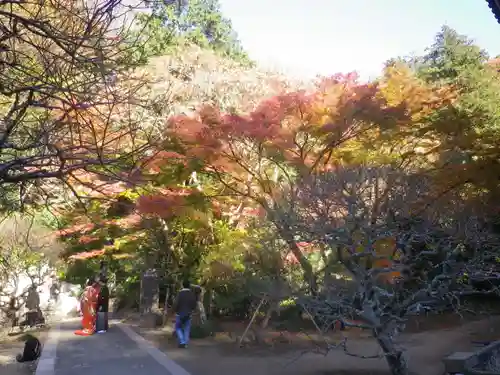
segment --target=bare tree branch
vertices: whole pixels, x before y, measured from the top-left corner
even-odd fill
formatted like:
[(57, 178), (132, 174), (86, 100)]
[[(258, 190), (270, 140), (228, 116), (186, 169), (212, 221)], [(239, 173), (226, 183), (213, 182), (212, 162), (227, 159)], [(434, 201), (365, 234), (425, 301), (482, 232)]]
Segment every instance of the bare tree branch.
[(109, 0), (81, 1), (53, 0), (49, 1), (32, 0), (28, 1), (5, 1), (0, 4), (0, 192), (7, 194), (12, 187), (35, 180), (56, 179), (71, 183), (70, 174), (81, 171), (97, 176), (104, 176), (123, 179), (125, 171), (133, 169), (135, 164), (142, 160), (150, 148), (149, 138), (128, 113), (142, 104), (135, 93), (148, 82), (134, 72), (135, 65), (131, 54), (137, 46), (130, 40), (128, 30), (134, 25), (133, 16), (147, 5), (141, 1)]
[[(422, 204), (433, 195), (431, 180), (423, 175), (410, 175), (386, 165), (386, 167), (359, 167), (339, 168), (335, 171), (303, 178), (288, 190), (275, 213), (293, 230), (297, 240), (305, 241), (330, 253), (330, 261), (340, 265), (342, 270), (337, 275), (325, 274), (323, 288), (318, 296), (299, 295), (298, 301), (311, 316), (321, 334), (326, 333), (338, 320), (371, 331), (381, 348), (381, 353), (373, 356), (385, 356), (394, 375), (408, 374), (403, 348), (396, 346), (395, 336), (403, 330), (407, 317), (425, 311), (450, 310), (460, 312), (465, 297), (474, 294), (498, 294), (498, 287), (490, 282), (488, 287), (478, 291), (477, 283), (490, 281), (498, 277), (488, 269), (494, 262), (496, 249), (500, 241), (476, 213), (476, 207), (451, 194), (433, 203), (433, 209), (421, 211)], [(327, 350), (340, 347), (349, 355), (359, 356), (349, 351), (347, 340), (333, 345), (325, 341)], [(324, 266), (325, 273), (331, 273), (331, 268)]]

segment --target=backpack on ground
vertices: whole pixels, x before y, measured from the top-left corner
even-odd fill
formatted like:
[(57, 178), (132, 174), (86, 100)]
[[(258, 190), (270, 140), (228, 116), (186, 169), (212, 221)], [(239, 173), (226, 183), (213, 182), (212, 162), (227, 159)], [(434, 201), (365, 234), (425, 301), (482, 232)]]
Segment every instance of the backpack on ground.
[(41, 354), (42, 348), (40, 341), (35, 336), (29, 335), (25, 343), (23, 353), (16, 356), (16, 360), (21, 363), (26, 362), (34, 361), (39, 358)]

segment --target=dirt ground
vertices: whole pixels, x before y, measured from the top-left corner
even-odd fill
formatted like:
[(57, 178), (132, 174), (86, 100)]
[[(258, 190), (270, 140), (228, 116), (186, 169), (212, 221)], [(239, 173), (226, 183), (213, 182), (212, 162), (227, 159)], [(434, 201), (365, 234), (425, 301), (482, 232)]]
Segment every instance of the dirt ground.
[[(246, 343), (240, 348), (237, 342), (244, 328), (244, 323), (227, 323), (222, 331), (209, 338), (192, 340), (188, 350), (177, 348), (170, 324), (161, 329), (147, 329), (139, 328), (134, 319), (128, 319), (128, 324), (194, 375), (218, 375), (222, 373), (232, 373), (240, 375), (253, 375), (257, 373), (261, 375), (376, 375), (389, 374), (385, 360), (380, 358), (364, 359), (346, 354), (342, 349), (335, 349), (326, 353), (315, 344), (320, 338), (314, 334), (275, 332), (266, 331), (257, 334), (262, 339), (260, 344)], [(406, 333), (400, 336), (398, 343), (405, 348), (411, 372), (417, 375), (443, 375), (442, 359), (453, 352), (479, 349), (480, 341), (500, 340), (500, 316), (478, 318), (462, 317), (454, 315), (441, 315), (410, 322)], [(330, 335), (327, 339), (332, 343), (339, 343), (346, 336), (348, 351), (367, 357), (376, 357), (380, 352), (378, 346), (367, 333), (352, 329)]]
[(29, 363), (23, 364), (17, 363), (15, 358), (17, 354), (22, 353), (24, 346), (24, 336), (28, 333), (35, 336), (43, 343), (46, 338), (49, 328), (47, 327), (34, 330), (27, 330), (22, 333), (15, 333), (14, 335), (10, 335), (5, 331), (0, 330), (0, 375), (30, 375), (34, 373), (36, 368), (36, 363)]

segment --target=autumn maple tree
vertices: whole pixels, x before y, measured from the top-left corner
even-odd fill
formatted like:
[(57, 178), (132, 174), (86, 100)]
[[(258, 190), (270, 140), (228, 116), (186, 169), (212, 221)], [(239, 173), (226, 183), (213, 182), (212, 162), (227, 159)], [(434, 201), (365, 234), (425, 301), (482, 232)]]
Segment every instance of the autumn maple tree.
[(94, 2), (55, 0), (30, 2), (4, 1), (0, 6), (0, 26), (2, 30), (0, 59), (2, 63), (0, 90), (0, 192), (5, 204), (22, 201), (33, 202), (48, 194), (39, 189), (42, 180), (60, 180), (67, 184), (72, 183), (68, 176), (74, 173), (89, 173), (109, 179), (115, 179), (129, 168), (147, 147), (145, 143), (137, 141), (139, 133), (137, 124), (127, 121), (123, 114), (140, 102), (132, 100), (134, 92), (145, 82), (128, 80), (128, 70), (132, 67), (126, 59), (130, 45), (123, 42), (121, 38), (126, 28), (120, 21), (124, 11), (120, 0)]
[[(263, 101), (255, 110), (246, 115), (224, 114), (211, 106), (200, 108), (198, 118), (183, 116), (172, 118), (165, 131), (173, 141), (165, 147), (182, 155), (182, 163), (190, 170), (201, 172), (219, 182), (219, 195), (236, 195), (245, 201), (241, 204), (259, 207), (276, 226), (280, 234), (287, 242), (303, 269), (305, 279), (315, 291), (316, 281), (310, 264), (297, 245), (293, 232), (287, 223), (280, 218), (280, 199), (284, 190), (292, 188), (295, 180), (301, 177), (332, 169), (346, 162), (344, 152), (355, 143), (362, 144), (384, 131), (389, 131), (404, 123), (408, 128), (420, 122), (426, 113), (445, 101), (445, 96), (424, 87), (420, 89), (407, 80), (394, 74), (382, 83), (358, 84), (355, 73), (322, 79), (317, 84), (316, 90), (312, 92), (303, 91), (279, 95)], [(399, 85), (407, 91), (407, 96), (393, 97), (391, 86)], [(164, 162), (181, 159), (177, 156)], [(415, 98), (414, 93), (421, 94)]]

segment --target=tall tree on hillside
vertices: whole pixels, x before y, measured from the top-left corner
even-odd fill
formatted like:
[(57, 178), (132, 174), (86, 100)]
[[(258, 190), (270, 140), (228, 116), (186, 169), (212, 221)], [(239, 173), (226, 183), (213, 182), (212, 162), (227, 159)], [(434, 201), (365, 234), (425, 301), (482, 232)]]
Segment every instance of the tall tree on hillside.
[(436, 36), (434, 43), (422, 58), (423, 64), (417, 71), (418, 75), (429, 83), (440, 86), (453, 86), (460, 94), (453, 107), (435, 113), (431, 129), (432, 137), (440, 143), (439, 149), (441, 154), (439, 166), (444, 180), (449, 188), (463, 186), (467, 183), (478, 185), (490, 192), (497, 190), (500, 173), (498, 140), (500, 135), (500, 78), (496, 69), (487, 63), (488, 55), (470, 39), (445, 26)]
[(180, 1), (155, 2), (152, 7), (153, 20), (149, 20), (147, 15), (142, 16), (144, 20), (148, 19), (149, 24), (145, 31), (141, 26), (142, 37), (147, 41), (147, 53), (152, 56), (165, 54), (169, 48), (183, 40), (200, 46), (204, 48), (209, 48), (226, 56), (246, 63), (250, 63), (249, 56), (245, 53), (229, 19), (223, 16), (219, 0), (178, 0)]
[(424, 64), (420, 67), (419, 74), (428, 81), (438, 81), (444, 83), (450, 83), (472, 70), (476, 70), (482, 67), (486, 61), (488, 57), (487, 53), (477, 46), (470, 39), (447, 26), (443, 26), (440, 32), (436, 35), (434, 44), (428, 50), (422, 59)]

